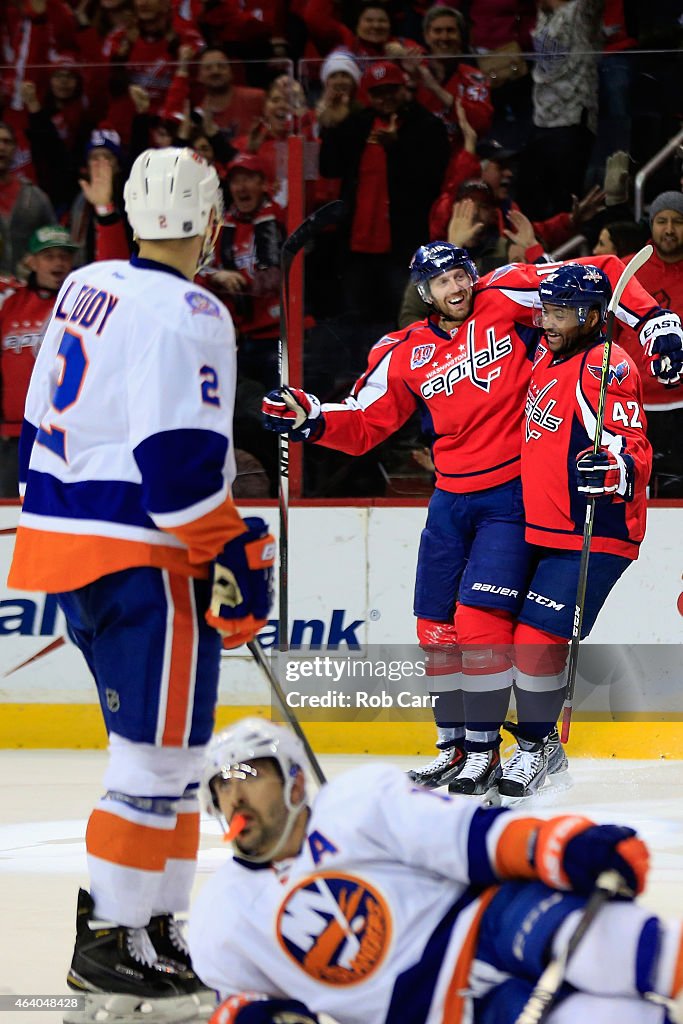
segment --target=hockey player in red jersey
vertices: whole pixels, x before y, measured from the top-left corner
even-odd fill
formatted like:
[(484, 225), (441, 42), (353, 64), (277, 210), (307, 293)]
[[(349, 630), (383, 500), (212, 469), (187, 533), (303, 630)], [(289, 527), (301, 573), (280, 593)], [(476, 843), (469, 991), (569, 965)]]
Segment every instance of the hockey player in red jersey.
[[(419, 643), (428, 650), (441, 755), (425, 769), (414, 773), (415, 780), (432, 787), (449, 783), (457, 793), (481, 794), (497, 784), (502, 772), (499, 755), (500, 727), (506, 716), (513, 673), (509, 656), (515, 620), (525, 600), (533, 550), (525, 541), (521, 481), (521, 428), (533, 357), (541, 334), (533, 319), (540, 279), (556, 268), (551, 265), (513, 265), (494, 271), (478, 283), (476, 270), (466, 251), (438, 241), (420, 248), (413, 257), (410, 274), (422, 298), (435, 308), (431, 316), (381, 338), (371, 350), (366, 371), (343, 403), (321, 406), (316, 398), (298, 389), (271, 392), (263, 402), (264, 426), (302, 440), (360, 455), (393, 433), (418, 409), (432, 437), (437, 482), (420, 542), (414, 603)], [(650, 347), (653, 374), (665, 377), (678, 373), (683, 362), (682, 334), (678, 317), (657, 319), (661, 309), (636, 281), (628, 283), (616, 314), (645, 338), (648, 325), (667, 322)], [(601, 257), (599, 265), (614, 282), (624, 267), (615, 256)], [(549, 770), (566, 768), (566, 758), (554, 735)]]
[(260, 719), (244, 719), (217, 735), (209, 748), (202, 788), (203, 802), (233, 839), (233, 854), (205, 884), (190, 912), (189, 944), (199, 975), (225, 999), (210, 1024), (329, 1024), (330, 1018), (342, 1024), (515, 1024), (545, 964), (563, 950), (602, 871), (612, 870), (625, 881), (624, 899), (605, 904), (566, 967), (559, 969), (562, 985), (548, 1024), (673, 1024), (667, 1013), (683, 993), (683, 932), (681, 920), (661, 920), (632, 898), (644, 888), (648, 869), (648, 849), (631, 827), (595, 823), (579, 815), (561, 815), (545, 820), (501, 809), (483, 809), (471, 801), (428, 793), (391, 764), (364, 765), (334, 778), (311, 800), (307, 793), (303, 747), (289, 729)]
[(646, 493), (652, 457), (642, 405), (642, 385), (636, 366), (622, 348), (613, 345), (607, 377), (604, 426), (597, 456), (593, 452), (604, 343), (602, 330), (612, 290), (605, 273), (593, 265), (568, 264), (545, 276), (540, 287), (542, 337), (535, 354), (525, 413), (522, 448), (522, 480), (527, 542), (533, 546), (533, 575), (514, 630), (515, 695), (520, 724), (514, 729), (519, 747), (506, 766), (498, 790), (508, 797), (523, 797), (541, 788), (547, 773), (548, 748), (545, 738), (557, 719), (563, 701), (568, 642), (572, 635), (587, 496), (596, 500), (581, 637), (589, 633), (608, 594), (637, 553), (645, 531)]

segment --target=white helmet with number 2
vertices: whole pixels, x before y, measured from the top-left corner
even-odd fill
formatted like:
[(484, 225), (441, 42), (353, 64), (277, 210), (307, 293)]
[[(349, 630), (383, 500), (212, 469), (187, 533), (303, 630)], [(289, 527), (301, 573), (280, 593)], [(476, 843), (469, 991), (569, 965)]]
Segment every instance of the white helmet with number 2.
[[(138, 239), (151, 241), (187, 238), (204, 235), (210, 226), (219, 227), (222, 216), (223, 205), (219, 179), (215, 169), (190, 148), (169, 148), (144, 150), (136, 159), (124, 188), (125, 209), (131, 226)], [(214, 225), (210, 225), (212, 211), (214, 211)]]

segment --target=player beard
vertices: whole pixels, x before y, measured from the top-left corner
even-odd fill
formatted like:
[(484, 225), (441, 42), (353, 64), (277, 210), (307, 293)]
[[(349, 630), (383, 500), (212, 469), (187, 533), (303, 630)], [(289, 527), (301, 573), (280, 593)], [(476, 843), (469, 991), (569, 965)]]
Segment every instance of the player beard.
[[(442, 299), (436, 300), (432, 299), (434, 305), (440, 316), (441, 321), (445, 324), (445, 329), (450, 330), (449, 325), (460, 325), (470, 316), (472, 309), (472, 290), (470, 289)], [(453, 300), (459, 301), (457, 305), (452, 304)]]
[(238, 808), (234, 813), (244, 815), (247, 820), (243, 828), (235, 839), (234, 844), (238, 851), (248, 856), (259, 856), (274, 848), (284, 832), (287, 820), (287, 810), (281, 803), (271, 807), (265, 816), (248, 808)]

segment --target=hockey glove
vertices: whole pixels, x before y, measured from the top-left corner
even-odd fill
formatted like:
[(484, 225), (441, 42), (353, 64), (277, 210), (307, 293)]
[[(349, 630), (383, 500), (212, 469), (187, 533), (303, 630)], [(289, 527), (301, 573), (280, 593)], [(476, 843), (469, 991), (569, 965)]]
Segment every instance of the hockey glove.
[(633, 500), (635, 475), (633, 459), (628, 455), (624, 456), (612, 452), (609, 448), (602, 446), (599, 452), (595, 455), (592, 448), (586, 449), (577, 455), (576, 467), (578, 492), (595, 498), (606, 497), (611, 499), (617, 495), (627, 502)]
[(320, 434), (324, 425), (324, 417), (321, 412), (321, 406), (317, 397), (298, 388), (282, 387), (269, 392), (263, 400), (261, 409), (264, 429), (287, 434), (291, 441), (302, 441), (312, 439)]
[(273, 567), (275, 555), (275, 541), (264, 521), (256, 516), (244, 519), (247, 531), (227, 543), (213, 563), (211, 604), (205, 615), (206, 621), (223, 635), (223, 647), (229, 649), (251, 641), (266, 623), (273, 599)]
[(673, 312), (665, 310), (649, 319), (640, 330), (639, 338), (640, 342), (651, 361), (650, 366), (651, 373), (662, 384), (669, 387), (679, 385), (683, 376), (683, 331), (679, 316)]
[(319, 1020), (318, 1016), (310, 1012), (304, 1004), (295, 1000), (273, 999), (250, 993), (243, 993), (224, 1000), (211, 1016), (208, 1024), (318, 1024)]
[(551, 887), (586, 894), (591, 892), (599, 875), (604, 871), (612, 869), (619, 873), (630, 891), (635, 895), (643, 891), (649, 865), (649, 855), (647, 847), (632, 828), (615, 825), (595, 825), (586, 818), (566, 815), (543, 822), (537, 830), (532, 859), (539, 879)]

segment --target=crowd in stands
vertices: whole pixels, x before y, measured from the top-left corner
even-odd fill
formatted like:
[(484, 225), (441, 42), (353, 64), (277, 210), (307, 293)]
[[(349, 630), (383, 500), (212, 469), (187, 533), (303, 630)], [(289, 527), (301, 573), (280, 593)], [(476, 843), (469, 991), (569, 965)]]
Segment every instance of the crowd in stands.
[[(279, 253), (285, 237), (291, 173), (305, 177), (305, 214), (336, 197), (346, 204), (342, 223), (321, 235), (306, 258), (304, 386), (327, 401), (342, 397), (363, 369), (368, 349), (383, 334), (429, 313), (408, 281), (409, 257), (423, 242), (443, 238), (469, 249), (481, 275), (512, 261), (536, 262), (593, 252), (630, 256), (651, 236), (657, 253), (639, 277), (662, 304), (683, 314), (683, 201), (680, 152), (671, 156), (647, 182), (644, 219), (634, 221), (634, 174), (683, 127), (683, 23), (677, 3), (642, 5), (630, 0), (451, 0), (427, 8), (421, 0), (113, 0), (9, 0), (0, 29), (0, 179), (1, 497), (15, 495), (17, 413), (44, 322), (67, 270), (96, 259), (127, 258), (135, 245), (123, 210), (122, 187), (133, 159), (145, 148), (187, 144), (214, 164), (224, 185), (226, 213), (213, 258), (200, 280), (229, 306), (237, 326), (239, 375), (235, 441), (242, 452), (236, 494), (258, 497), (276, 493), (276, 451), (258, 423), (261, 394), (276, 383), (280, 290)], [(333, 452), (306, 450), (305, 487), (308, 496), (362, 496), (422, 493), (432, 485), (417, 424), (409, 424), (391, 444), (354, 461)], [(651, 495), (683, 498), (683, 398), (647, 382), (646, 401), (656, 453)], [(303, 167), (289, 167), (287, 142), (294, 133), (303, 136)], [(637, 356), (637, 342), (624, 333), (619, 341)]]

